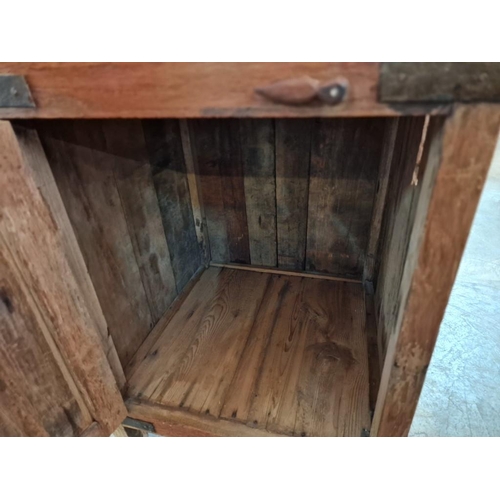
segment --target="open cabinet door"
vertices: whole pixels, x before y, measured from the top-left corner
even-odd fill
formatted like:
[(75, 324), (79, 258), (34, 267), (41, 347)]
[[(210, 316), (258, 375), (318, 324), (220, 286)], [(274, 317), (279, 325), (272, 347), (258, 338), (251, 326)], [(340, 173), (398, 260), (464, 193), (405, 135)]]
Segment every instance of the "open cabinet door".
[(28, 156), (9, 122), (0, 123), (0, 436), (51, 436), (110, 435), (126, 417), (126, 410), (117, 383), (121, 383), (115, 367), (111, 369), (109, 349), (105, 350), (94, 313), (89, 312), (87, 291), (82, 289), (81, 277), (75, 276), (75, 257), (68, 254), (66, 235), (61, 230), (60, 222), (54, 216), (51, 203), (40, 191), (29, 163), (29, 156), (44, 155), (41, 148), (31, 150)]

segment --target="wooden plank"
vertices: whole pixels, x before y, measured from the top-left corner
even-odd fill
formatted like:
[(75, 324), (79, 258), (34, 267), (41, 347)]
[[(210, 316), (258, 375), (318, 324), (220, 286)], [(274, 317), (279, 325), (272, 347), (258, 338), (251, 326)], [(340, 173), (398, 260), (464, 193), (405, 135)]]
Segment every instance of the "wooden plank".
[(142, 401), (135, 400), (131, 397), (126, 403), (129, 414), (131, 417), (150, 422), (154, 425), (155, 432), (161, 435), (168, 436), (179, 436), (184, 437), (188, 436), (199, 437), (221, 436), (232, 437), (277, 437), (279, 435), (258, 429), (248, 427), (238, 422), (228, 421), (208, 415), (201, 415), (193, 414), (181, 409), (169, 408)]
[(63, 373), (53, 356), (49, 345), (45, 339), (36, 310), (36, 306), (17, 281), (19, 277), (13, 268), (9, 254), (1, 238), (2, 244), (0, 251), (0, 370), (0, 436), (72, 436), (81, 432), (93, 421), (77, 389), (73, 386), (74, 395), (64, 376), (72, 381), (71, 376), (63, 366)]
[(180, 292), (192, 277), (201, 264), (201, 252), (197, 240), (185, 167), (179, 125), (178, 121), (172, 120), (152, 121), (143, 121), (144, 133), (149, 160), (152, 167), (153, 180), (156, 190), (161, 215), (178, 292)]
[[(162, 391), (168, 383), (180, 360), (189, 348), (199, 331), (200, 325), (205, 313), (210, 305), (204, 298), (209, 297), (224, 290), (225, 278), (230, 278), (229, 274), (221, 279), (221, 269), (209, 268), (204, 272), (194, 287), (197, 291), (195, 298), (190, 293), (179, 306), (170, 319), (165, 322), (165, 328), (139, 366), (135, 373), (130, 377), (128, 395), (136, 398), (152, 399), (154, 394), (159, 393), (160, 398)], [(181, 330), (185, 331), (183, 335), (176, 334)], [(161, 319), (159, 325), (164, 323)], [(165, 330), (169, 334), (164, 334)]]
[(244, 190), (250, 252), (250, 261), (252, 265), (263, 266), (277, 266), (276, 217), (276, 194), (274, 122), (270, 120), (239, 120), (244, 178)]
[(401, 302), (405, 306), (400, 308), (397, 324), (391, 332), (373, 424), (373, 434), (381, 436), (404, 436), (408, 433), (444, 313), (497, 140), (500, 126), (500, 107), (479, 105), (457, 107), (451, 117), (446, 120), (431, 121), (428, 134), (430, 144), (427, 158), (423, 161), (425, 172), (400, 290)]
[[(361, 284), (283, 276), (224, 269), (209, 268), (172, 318), (131, 379), (129, 395), (168, 411), (179, 411), (192, 417), (192, 426), (197, 430), (196, 419), (202, 417), (219, 418), (222, 427), (227, 420), (275, 434), (327, 436), (340, 435), (358, 436), (369, 430), (369, 374), (365, 319), (364, 294)], [(218, 435), (216, 425), (211, 434)]]
[(311, 138), (313, 131), (313, 122), (309, 120), (276, 120), (275, 126), (276, 148), (276, 192), (277, 214), (277, 237), (278, 267), (288, 269), (305, 270), (305, 262), (307, 223), (307, 209), (309, 185), (309, 173)]
[(204, 207), (201, 201), (201, 187), (199, 184), (199, 175), (197, 171), (197, 165), (195, 161), (189, 126), (187, 120), (179, 120), (180, 126), (182, 144), (186, 169), (187, 181), (188, 181), (191, 203), (197, 238), (202, 252), (204, 264), (208, 266), (210, 259), (210, 250), (208, 233)]
[(115, 156), (65, 142), (42, 137), (43, 145), (74, 230), (112, 336), (122, 365), (127, 364), (152, 327), (152, 320), (140, 273), (115, 180)]
[(124, 425), (120, 425), (113, 431), (112, 436), (115, 437), (128, 437), (128, 435), (123, 426)]
[(143, 342), (125, 369), (126, 378), (130, 380), (142, 361), (146, 359), (148, 354), (163, 332), (170, 321), (177, 312), (184, 301), (200, 278), (205, 268), (201, 266), (200, 268), (190, 281), (172, 303), (170, 307)]
[(378, 178), (377, 187), (371, 223), (370, 227), (370, 231), (363, 273), (363, 280), (373, 282), (377, 257), (382, 223), (384, 211), (386, 204), (386, 199), (394, 151), (396, 143), (399, 119), (395, 118), (389, 120), (385, 127), (380, 164), (378, 174)]
[(104, 430), (100, 424), (94, 421), (82, 434), (81, 437), (108, 437), (109, 433)]
[(113, 340), (108, 330), (108, 326), (87, 269), (73, 229), (57, 186), (36, 131), (17, 126), (14, 129), (23, 156), (25, 165), (29, 170), (58, 227), (61, 235), (65, 254), (89, 312), (102, 341), (103, 348), (120, 390), (125, 384), (125, 377)]
[(210, 243), (211, 259), (218, 262), (250, 263), (250, 254), (248, 228), (245, 200), (243, 163), (238, 122), (234, 120), (198, 120), (193, 123), (193, 136), (203, 201), (205, 208)]
[[(179, 364), (168, 387), (162, 389), (161, 404), (171, 407), (183, 407), (195, 412), (219, 416), (223, 402), (255, 318), (256, 312), (262, 300), (269, 277), (262, 274), (239, 272), (223, 269), (220, 278), (225, 287), (218, 287), (209, 300), (206, 312), (188, 351), (184, 355)], [(188, 324), (178, 334), (187, 336), (193, 324)], [(190, 299), (196, 299), (196, 288), (190, 295)]]
[(307, 235), (306, 269), (325, 273), (361, 279), (367, 248), (381, 153), (381, 147), (386, 121), (382, 119), (338, 119), (338, 120), (317, 120), (311, 148), (311, 159)]
[(419, 195), (422, 183), (423, 169), (417, 169), (418, 153), (423, 131), (424, 117), (411, 117), (399, 118), (398, 129), (393, 157), (384, 217), (380, 237), (381, 241), (378, 256), (380, 263), (375, 267), (374, 276), (376, 280), (375, 304), (378, 320), (379, 350), (382, 360), (384, 359), (388, 339), (396, 321), (401, 298), (399, 294), (399, 289)]
[(387, 62), (381, 64), (379, 92), (381, 102), (411, 102), (415, 103), (420, 102), (428, 103), (433, 102), (500, 102), (500, 64), (496, 62), (410, 62)]
[(149, 164), (115, 157), (114, 162), (114, 168), (117, 187), (135, 255), (138, 264), (143, 285), (151, 314), (151, 320), (154, 325), (165, 312), (177, 295), (177, 289), (159, 207)]
[[(129, 63), (0, 63), (0, 74), (15, 74), (25, 76), (31, 90), (36, 105), (35, 109), (7, 108), (0, 109), (0, 118), (178, 118), (244, 116), (250, 117), (375, 116), (393, 116), (400, 113), (378, 102), (379, 65), (375, 63)], [(328, 82), (341, 76), (349, 80), (349, 93), (345, 102), (335, 106), (313, 104), (305, 106), (290, 106), (275, 104), (256, 94), (254, 90), (274, 82), (304, 76), (308, 76), (321, 82)], [(427, 109), (411, 107), (405, 112), (420, 114), (430, 111), (443, 112), (442, 106), (435, 106)]]
[(275, 274), (286, 276), (294, 276), (335, 281), (340, 281), (356, 283), (361, 283), (361, 280), (350, 279), (337, 277), (318, 273), (308, 272), (292, 271), (269, 267), (265, 267), (249, 265), (222, 264), (211, 262), (210, 266), (248, 271)]
[(60, 232), (29, 171), (26, 167), (13, 130), (9, 123), (0, 122), (0, 147), (3, 156), (0, 162), (2, 199), (0, 223), (1, 247), (8, 253), (6, 260), (24, 294), (30, 301), (32, 311), (36, 307), (37, 322), (56, 362), (63, 375), (60, 382), (68, 384), (74, 397), (84, 403), (93, 419), (110, 433), (124, 417), (125, 410), (121, 396), (101, 345), (99, 335), (83, 301), (82, 296), (64, 253), (64, 246)]

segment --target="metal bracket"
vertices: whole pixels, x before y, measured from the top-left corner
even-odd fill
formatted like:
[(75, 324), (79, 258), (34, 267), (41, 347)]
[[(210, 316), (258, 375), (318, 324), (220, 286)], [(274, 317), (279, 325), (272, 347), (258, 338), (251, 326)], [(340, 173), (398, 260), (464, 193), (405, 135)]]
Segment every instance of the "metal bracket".
[(129, 417), (126, 417), (122, 424), (125, 427), (136, 429), (143, 431), (154, 433), (156, 432), (153, 424), (139, 420), (134, 419)]
[(33, 99), (28, 85), (24, 77), (19, 75), (0, 75), (0, 108), (35, 108), (36, 106)]
[(394, 103), (441, 103), (464, 102), (500, 102), (500, 63), (401, 63), (382, 63), (380, 67), (379, 98), (381, 102)]

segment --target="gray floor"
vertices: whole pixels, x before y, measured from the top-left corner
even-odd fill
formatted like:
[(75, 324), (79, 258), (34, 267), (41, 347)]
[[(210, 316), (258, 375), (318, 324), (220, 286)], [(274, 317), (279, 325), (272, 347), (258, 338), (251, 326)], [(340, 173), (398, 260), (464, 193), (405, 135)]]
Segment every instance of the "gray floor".
[(409, 436), (500, 436), (500, 145), (499, 141), (485, 187), (442, 325)]

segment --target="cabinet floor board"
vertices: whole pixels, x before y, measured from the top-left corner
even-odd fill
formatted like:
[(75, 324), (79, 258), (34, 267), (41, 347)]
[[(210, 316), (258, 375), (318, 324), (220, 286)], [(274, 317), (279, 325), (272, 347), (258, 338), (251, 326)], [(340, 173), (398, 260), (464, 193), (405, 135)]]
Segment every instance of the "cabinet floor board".
[(147, 355), (134, 372), (128, 384), (128, 395), (136, 410), (142, 403), (141, 418), (148, 420), (148, 408), (155, 409), (149, 420), (164, 429), (175, 429), (175, 435), (180, 435), (187, 415), (192, 415), (185, 435), (193, 435), (193, 427), (210, 417), (210, 435), (264, 435), (331, 436), (360, 436), (370, 428), (368, 355), (364, 290), (362, 284), (233, 269), (211, 267), (206, 270), (168, 322)]

